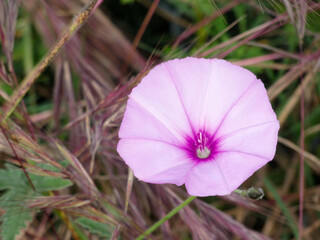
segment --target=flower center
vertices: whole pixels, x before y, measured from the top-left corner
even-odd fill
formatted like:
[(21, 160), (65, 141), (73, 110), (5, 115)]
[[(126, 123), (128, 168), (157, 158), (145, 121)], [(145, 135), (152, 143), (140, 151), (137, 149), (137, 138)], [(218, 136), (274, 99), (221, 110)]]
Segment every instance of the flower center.
[(209, 157), (211, 151), (206, 147), (203, 148), (203, 149), (199, 147), (198, 149), (197, 147), (197, 154), (198, 158), (203, 159), (208, 158), (208, 155)]
[(205, 159), (208, 158), (211, 152), (209, 144), (209, 137), (205, 132), (201, 131), (197, 134), (197, 138), (195, 143), (196, 147), (196, 151), (197, 157), (201, 159)]

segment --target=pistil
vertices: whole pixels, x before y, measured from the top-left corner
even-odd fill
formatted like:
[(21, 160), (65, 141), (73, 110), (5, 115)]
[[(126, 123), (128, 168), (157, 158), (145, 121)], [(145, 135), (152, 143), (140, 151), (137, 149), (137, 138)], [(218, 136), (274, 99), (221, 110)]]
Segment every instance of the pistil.
[(197, 150), (197, 154), (198, 158), (203, 159), (205, 159), (209, 157), (211, 151), (206, 147), (202, 148), (203, 147), (198, 147)]
[(197, 157), (200, 159), (204, 159), (208, 158), (211, 152), (209, 145), (208, 147), (209, 141), (209, 137), (205, 132), (201, 131), (197, 134), (197, 138), (195, 144), (197, 146), (196, 151)]

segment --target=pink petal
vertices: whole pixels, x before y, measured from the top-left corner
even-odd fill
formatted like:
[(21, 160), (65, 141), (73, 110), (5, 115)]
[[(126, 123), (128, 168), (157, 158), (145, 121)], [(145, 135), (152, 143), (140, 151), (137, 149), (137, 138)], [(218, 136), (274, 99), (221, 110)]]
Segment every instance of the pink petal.
[(237, 152), (224, 152), (216, 155), (214, 160), (203, 162), (199, 162), (196, 166), (192, 168), (187, 177), (186, 184), (187, 191), (190, 195), (199, 196), (228, 195), (237, 188), (256, 171), (267, 163), (270, 159), (263, 158), (245, 153)]
[(217, 140), (218, 142), (218, 152), (237, 152), (251, 154), (249, 155), (254, 155), (271, 160), (274, 157), (276, 148), (279, 125), (278, 121), (266, 122), (268, 123), (259, 124), (249, 127), (240, 129), (228, 134)]
[(198, 196), (228, 195), (232, 191), (229, 187), (228, 183), (224, 176), (224, 172), (222, 172), (220, 167), (216, 161), (203, 161), (205, 162), (200, 162), (195, 166), (191, 169), (187, 177), (185, 185), (189, 195)]
[[(133, 90), (129, 97), (127, 110), (124, 117), (124, 120), (121, 126), (119, 134), (120, 138), (139, 138), (162, 139), (167, 138), (172, 140), (172, 134), (179, 142), (185, 142), (185, 136), (193, 133), (192, 130), (176, 89), (163, 63), (154, 68), (149, 73), (137, 87), (133, 89)], [(145, 130), (149, 130), (153, 127), (158, 127), (149, 133)], [(164, 127), (168, 129), (166, 131), (162, 131)], [(158, 128), (161, 125), (163, 127)], [(131, 127), (132, 129), (128, 131)]]
[(270, 159), (244, 153), (236, 152), (224, 152), (226, 153), (221, 153), (217, 155), (215, 160), (222, 170), (225, 181), (228, 183), (229, 189), (230, 191), (234, 191), (237, 188), (256, 171), (266, 164)]
[(120, 155), (131, 168), (137, 178), (143, 181), (153, 183), (170, 183), (178, 185), (182, 185), (185, 181), (185, 177), (194, 164), (192, 160), (188, 158), (184, 150), (176, 146), (159, 141), (138, 139), (121, 139), (118, 144), (117, 149)]
[(183, 142), (181, 134), (169, 123), (167, 119), (160, 116), (155, 115), (140, 105), (132, 98), (130, 98), (127, 104), (125, 115), (123, 119), (119, 133), (119, 137), (122, 138), (148, 139), (155, 140), (160, 140), (164, 142), (171, 143), (177, 145), (181, 144)]
[(184, 105), (187, 113), (194, 127), (197, 131), (203, 128), (210, 132), (214, 132), (227, 112), (247, 90), (256, 80), (256, 78), (250, 71), (220, 59), (204, 59), (187, 58), (183, 59), (170, 61), (170, 64), (165, 64), (177, 89)]
[[(256, 125), (271, 122), (278, 122), (275, 114), (272, 108), (268, 98), (266, 90), (263, 84), (260, 80), (256, 80), (255, 82), (242, 96), (228, 111), (221, 123), (215, 135), (217, 139), (218, 138), (229, 133), (239, 129), (246, 128)], [(279, 129), (279, 122), (278, 127)], [(274, 137), (277, 138), (277, 136)]]

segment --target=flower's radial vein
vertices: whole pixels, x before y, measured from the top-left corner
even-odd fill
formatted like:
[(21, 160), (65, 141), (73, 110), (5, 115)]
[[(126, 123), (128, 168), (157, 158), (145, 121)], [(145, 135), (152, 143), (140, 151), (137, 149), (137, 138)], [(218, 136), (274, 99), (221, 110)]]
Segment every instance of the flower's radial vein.
[(127, 137), (124, 139), (131, 140), (140, 140), (153, 142), (158, 143), (156, 142), (166, 144), (177, 148), (178, 149), (185, 151), (188, 151), (188, 148), (185, 147), (185, 144), (178, 145), (173, 143), (164, 141), (159, 139), (144, 138), (138, 137)]
[(218, 161), (215, 161), (215, 163), (218, 167), (221, 173), (221, 175), (226, 186), (228, 190), (228, 191), (232, 191), (228, 183), (228, 180), (225, 175), (224, 172), (221, 167)]
[(229, 132), (223, 135), (216, 139), (214, 140), (219, 142), (226, 138), (242, 131), (244, 131), (249, 130), (249, 129), (263, 126), (271, 124), (278, 124), (278, 121), (267, 121), (269, 122), (265, 122), (261, 123), (248, 126), (243, 128), (237, 129), (231, 132)]
[(258, 82), (257, 80), (256, 80), (252, 82), (246, 90), (246, 91), (243, 92), (229, 108), (224, 115), (221, 121), (215, 131), (213, 135), (211, 136), (214, 137), (218, 132), (220, 128), (223, 124), (228, 115), (236, 105), (236, 104), (240, 102), (243, 97), (246, 96), (246, 95), (253, 87), (254, 86), (259, 83)]
[(171, 126), (170, 122), (164, 117), (161, 114), (157, 113), (159, 112), (147, 104), (141, 101), (140, 101), (133, 96), (131, 98), (131, 101), (133, 101), (137, 103), (141, 108), (148, 112), (158, 121), (174, 135), (181, 143), (185, 142), (184, 138), (175, 128)]
[(193, 137), (197, 136), (196, 135), (195, 129), (186, 110), (186, 107), (182, 98), (176, 84), (175, 83), (174, 78), (167, 66), (164, 64), (161, 65), (165, 68), (168, 73), (170, 77), (170, 79), (176, 91), (179, 98), (179, 100), (183, 109), (184, 113), (185, 113), (185, 117), (187, 118), (191, 131), (192, 129)]
[[(201, 108), (202, 110), (200, 114), (200, 119), (203, 121), (204, 121), (205, 115), (208, 110), (206, 107), (206, 102), (208, 101), (210, 89), (211, 86), (210, 85), (211, 80), (213, 76), (213, 71), (210, 71), (210, 73), (208, 77), (208, 80), (206, 82), (205, 93), (203, 95), (202, 104)], [(204, 130), (205, 129), (206, 129), (205, 123), (206, 122), (202, 122)]]
[(255, 157), (260, 158), (266, 160), (270, 159), (268, 158), (257, 154), (246, 152), (245, 152), (237, 150), (225, 150), (227, 151), (219, 150), (221, 151), (217, 151), (216, 154), (227, 153), (237, 153), (241, 154)]

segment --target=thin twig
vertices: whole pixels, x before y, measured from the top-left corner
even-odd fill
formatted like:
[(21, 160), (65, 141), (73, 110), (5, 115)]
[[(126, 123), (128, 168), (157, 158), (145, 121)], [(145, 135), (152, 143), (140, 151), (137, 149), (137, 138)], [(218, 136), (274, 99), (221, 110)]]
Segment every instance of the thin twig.
[(316, 156), (302, 149), (298, 146), (289, 140), (279, 136), (278, 138), (278, 142), (290, 148), (295, 151), (299, 154), (303, 154), (308, 163), (312, 169), (316, 171), (318, 173), (320, 173), (320, 159)]
[[(304, 0), (299, 0), (301, 1), (296, 2), (296, 11), (298, 16), (296, 26), (299, 39), (299, 56), (300, 54), (299, 64), (302, 64), (303, 48), (303, 41), (305, 26), (306, 13), (305, 2)], [(302, 238), (303, 228), (303, 223), (304, 191), (304, 155), (300, 152), (300, 163), (299, 186), (299, 240), (303, 239)], [(304, 93), (304, 86), (303, 81), (304, 79), (301, 73), (300, 75), (300, 83), (301, 87), (300, 104), (300, 146), (303, 151), (305, 147), (304, 140), (304, 123), (305, 115), (304, 117), (305, 112)]]
[(154, 14), (157, 7), (160, 1), (161, 0), (155, 0), (151, 5), (145, 18), (133, 42), (128, 54), (127, 55), (121, 71), (123, 76), (123, 74), (125, 74), (127, 67), (127, 66), (131, 59), (133, 54), (141, 40), (142, 37), (151, 19)]

